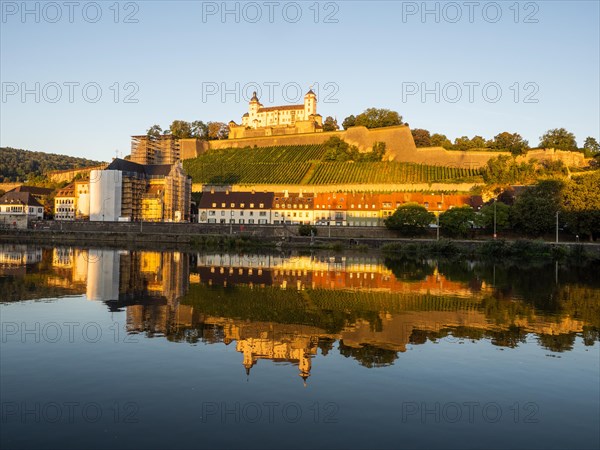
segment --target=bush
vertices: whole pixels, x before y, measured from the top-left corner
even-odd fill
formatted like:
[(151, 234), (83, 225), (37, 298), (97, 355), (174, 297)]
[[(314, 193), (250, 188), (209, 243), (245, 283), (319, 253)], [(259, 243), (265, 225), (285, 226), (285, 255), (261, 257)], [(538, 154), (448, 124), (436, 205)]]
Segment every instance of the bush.
[(318, 232), (317, 228), (316, 227), (311, 225), (304, 224), (299, 226), (298, 230), (298, 234), (301, 236), (312, 236), (310, 235), (316, 236)]

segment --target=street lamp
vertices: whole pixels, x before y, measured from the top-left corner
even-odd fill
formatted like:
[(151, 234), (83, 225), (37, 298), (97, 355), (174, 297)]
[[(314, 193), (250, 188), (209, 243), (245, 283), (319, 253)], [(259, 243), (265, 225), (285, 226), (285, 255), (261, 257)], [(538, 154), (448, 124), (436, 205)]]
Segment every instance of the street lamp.
[(496, 239), (497, 235), (497, 230), (496, 213), (496, 198), (494, 201), (494, 231), (493, 238)]
[(440, 232), (439, 231), (439, 212), (436, 216), (436, 220), (437, 224), (436, 229), (436, 240), (439, 241)]
[(556, 214), (556, 238), (555, 243), (557, 243), (558, 245), (559, 239), (559, 211), (557, 211)]

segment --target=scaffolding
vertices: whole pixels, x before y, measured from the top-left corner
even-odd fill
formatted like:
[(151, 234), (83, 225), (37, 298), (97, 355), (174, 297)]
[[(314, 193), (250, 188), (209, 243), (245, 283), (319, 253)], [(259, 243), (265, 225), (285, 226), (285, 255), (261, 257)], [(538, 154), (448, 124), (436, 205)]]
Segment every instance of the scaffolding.
[(156, 136), (140, 135), (138, 136), (132, 136), (131, 145), (131, 161), (137, 163), (146, 165), (151, 164), (174, 164), (180, 160), (180, 149), (179, 140), (170, 135)]

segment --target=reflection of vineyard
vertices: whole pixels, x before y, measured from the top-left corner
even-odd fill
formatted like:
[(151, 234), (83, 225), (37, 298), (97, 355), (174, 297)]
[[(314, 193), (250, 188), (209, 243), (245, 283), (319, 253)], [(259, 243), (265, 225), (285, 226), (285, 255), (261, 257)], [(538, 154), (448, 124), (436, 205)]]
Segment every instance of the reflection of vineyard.
[(282, 146), (255, 148), (212, 150), (194, 159), (184, 161), (185, 168), (196, 183), (227, 184), (305, 184), (311, 185), (334, 184), (371, 184), (441, 182), (457, 180), (467, 181), (479, 176), (479, 171), (475, 169), (449, 167), (397, 162), (324, 162), (323, 157), (326, 151), (324, 145), (306, 145), (304, 146)]
[[(243, 286), (219, 287), (194, 284), (178, 305), (139, 305), (127, 307), (129, 332), (145, 332), (150, 336), (158, 334), (173, 341), (235, 344), (237, 351), (243, 354), (243, 365), (248, 370), (261, 359), (290, 363), (298, 366), (300, 376), (305, 379), (310, 375), (312, 360), (320, 349), (323, 356), (337, 349), (341, 355), (353, 358), (366, 367), (378, 367), (392, 364), (407, 347), (451, 337), (448, 341), (489, 339), (495, 346), (514, 347), (527, 343), (529, 333), (536, 333), (539, 344), (553, 351), (564, 351), (573, 348), (576, 333), (582, 333), (585, 345), (593, 345), (598, 339), (598, 330), (583, 319), (573, 317), (582, 306), (576, 299), (570, 299), (572, 309), (554, 315), (540, 312), (527, 303), (495, 299), (490, 296), (475, 298), (417, 294), (400, 294), (320, 289), (304, 290)], [(600, 305), (596, 304), (591, 314), (598, 314)]]

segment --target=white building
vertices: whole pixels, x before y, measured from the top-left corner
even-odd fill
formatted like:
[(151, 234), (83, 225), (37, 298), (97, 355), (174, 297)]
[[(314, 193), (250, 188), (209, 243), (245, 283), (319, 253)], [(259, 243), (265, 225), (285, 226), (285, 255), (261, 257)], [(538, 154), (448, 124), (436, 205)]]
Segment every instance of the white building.
[(231, 191), (219, 192), (212, 191), (203, 193), (198, 209), (199, 223), (241, 224), (272, 224), (271, 210), (274, 196), (272, 192), (268, 193), (264, 192), (229, 192)]
[(118, 170), (92, 170), (90, 174), (90, 185), (89, 192), (90, 202), (89, 207), (90, 221), (117, 221), (121, 215), (121, 205), (123, 182), (123, 172)]
[(43, 220), (44, 207), (39, 201), (35, 199), (31, 193), (25, 192), (11, 191), (0, 197), (0, 224), (4, 226), (15, 226), (25, 228), (31, 220)]
[(311, 193), (290, 193), (286, 191), (282, 193), (275, 193), (272, 209), (272, 223), (276, 225), (281, 224), (289, 224), (293, 225), (310, 224), (314, 223), (313, 205), (314, 195)]

